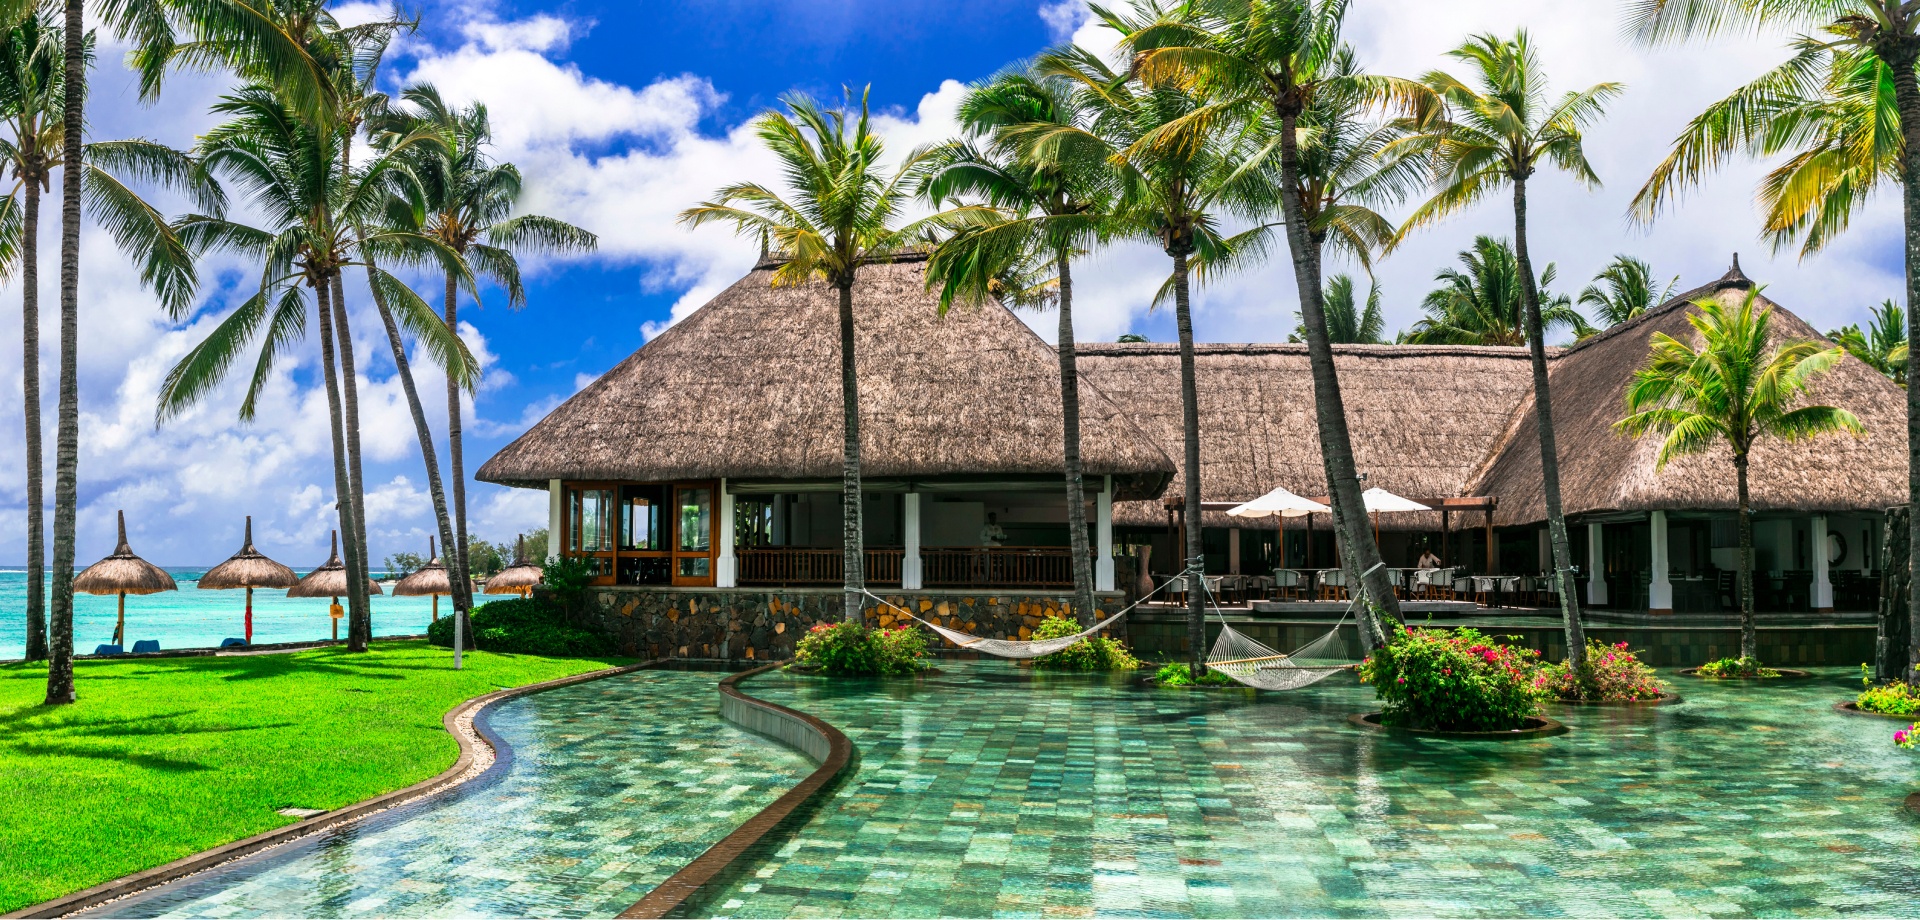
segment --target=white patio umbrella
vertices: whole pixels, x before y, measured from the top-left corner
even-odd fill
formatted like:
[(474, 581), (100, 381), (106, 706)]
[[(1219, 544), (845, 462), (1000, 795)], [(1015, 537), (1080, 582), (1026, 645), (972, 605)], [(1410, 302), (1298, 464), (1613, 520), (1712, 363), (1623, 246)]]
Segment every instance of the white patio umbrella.
[(1379, 541), (1379, 531), (1378, 514), (1384, 512), (1431, 511), (1430, 507), (1399, 496), (1378, 487), (1366, 490), (1362, 496), (1365, 509), (1372, 515), (1376, 533), (1376, 545)]
[[(1239, 517), (1299, 517), (1315, 513), (1330, 512), (1330, 507), (1298, 495), (1282, 487), (1228, 510), (1229, 515)], [(1284, 530), (1280, 529), (1281, 568), (1286, 568)]]

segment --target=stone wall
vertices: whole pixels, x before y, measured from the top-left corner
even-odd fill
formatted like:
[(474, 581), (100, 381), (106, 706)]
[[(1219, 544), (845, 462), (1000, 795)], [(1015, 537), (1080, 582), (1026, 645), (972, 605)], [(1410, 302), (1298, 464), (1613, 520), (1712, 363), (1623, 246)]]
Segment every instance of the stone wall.
[[(815, 624), (841, 621), (844, 595), (835, 589), (736, 589), (612, 587), (588, 589), (584, 605), (587, 625), (613, 636), (624, 654), (647, 658), (691, 658), (763, 661), (789, 659), (800, 636)], [(983, 593), (931, 590), (908, 592), (894, 591), (876, 592), (890, 604), (906, 607), (925, 620), (987, 638), (1027, 639), (1045, 617), (1066, 614), (1071, 596), (1064, 593)], [(871, 600), (865, 609), (869, 626), (894, 627), (913, 623), (910, 618)], [(1102, 617), (1117, 611), (1123, 602), (1120, 593), (1097, 595)], [(950, 645), (937, 639), (929, 644), (939, 653), (956, 652)], [(1116, 625), (1116, 635), (1125, 636), (1125, 620)]]

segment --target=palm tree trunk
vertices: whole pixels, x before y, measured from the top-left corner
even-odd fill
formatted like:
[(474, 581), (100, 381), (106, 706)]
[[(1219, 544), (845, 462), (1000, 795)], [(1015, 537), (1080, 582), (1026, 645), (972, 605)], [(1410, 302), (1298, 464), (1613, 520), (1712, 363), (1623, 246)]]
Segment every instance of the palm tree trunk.
[(1535, 408), (1541, 455), (1542, 474), (1551, 548), (1567, 646), (1567, 663), (1577, 674), (1586, 667), (1586, 645), (1572, 570), (1571, 550), (1562, 507), (1556, 442), (1544, 341), (1544, 334), (1535, 276), (1532, 271), (1528, 252), (1526, 214), (1526, 180), (1521, 178), (1514, 181), (1515, 254), (1520, 283), (1532, 372)]
[(1085, 508), (1085, 496), (1081, 455), (1080, 406), (1077, 379), (1077, 362), (1072, 315), (1072, 285), (1069, 247), (1063, 244), (1056, 252), (1059, 291), (1057, 349), (1060, 369), (1063, 418), (1063, 448), (1066, 483), (1066, 496), (1074, 588), (1074, 615), (1083, 628), (1097, 621), (1094, 593), (1094, 577)]
[[(461, 617), (467, 616), (472, 604), (471, 585), (468, 564), (468, 535), (466, 517), (462, 436), (462, 412), (460, 387), (450, 374), (447, 381), (449, 431), (449, 475), (451, 479), (453, 536), (455, 542), (448, 544), (446, 555), (450, 578), (456, 583), (456, 608)], [(456, 276), (449, 271), (445, 278), (444, 301), (444, 318), (451, 334), (458, 338)], [(469, 622), (462, 621), (468, 637), (472, 636)]]
[(1375, 537), (1368, 527), (1343, 402), (1327, 328), (1322, 289), (1320, 246), (1308, 226), (1298, 184), (1297, 116), (1282, 112), (1281, 151), (1281, 195), (1314, 388), (1316, 421), (1332, 514), (1351, 573), (1372, 572), (1363, 583), (1370, 604), (1358, 614), (1364, 641), (1377, 648), (1387, 640), (1387, 626), (1380, 616), (1400, 620), (1398, 600), (1384, 568)]
[(350, 594), (348, 651), (365, 652), (371, 637), (370, 599), (366, 587), (369, 574), (363, 471), (361, 457), (357, 394), (357, 375), (341, 275), (336, 271), (329, 281), (339, 357), (349, 481), (349, 500), (352, 506), (354, 525), (354, 538), (348, 547), (350, 558), (347, 564)]
[(39, 177), (30, 175), (23, 177), (23, 217), (21, 251), (23, 338), (23, 386), (25, 429), (27, 523), (26, 620), (25, 661), (39, 661), (47, 659), (44, 494), (44, 466), (39, 375), (39, 321), (37, 297), (37, 236), (40, 201)]
[(1186, 247), (1174, 248), (1174, 290), (1179, 347), (1183, 427), (1184, 514), (1185, 558), (1181, 568), (1187, 580), (1189, 665), (1191, 674), (1196, 678), (1204, 672), (1206, 654), (1203, 520), (1200, 472), (1200, 452), (1196, 373), (1190, 305), (1189, 255)]
[(1745, 453), (1737, 453), (1734, 459), (1737, 481), (1739, 548), (1738, 575), (1740, 598), (1740, 645), (1742, 658), (1757, 658), (1757, 635), (1755, 627), (1753, 585), (1753, 547), (1748, 470), (1749, 458)]
[(864, 562), (863, 507), (861, 475), (860, 426), (852, 288), (852, 277), (837, 283), (840, 333), (841, 384), (843, 403), (843, 542), (844, 618), (846, 622), (863, 622)]
[[(400, 331), (384, 296), (373, 281), (376, 268), (370, 255), (366, 258), (370, 292), (386, 331), (396, 369), (415, 427), (425, 468), (438, 531), (443, 545), (452, 546), (454, 538), (450, 516), (431, 431), (418, 394)], [(461, 636), (470, 639), (473, 634), (468, 608), (471, 602), (470, 583), (453, 579), (454, 615), (461, 618)]]
[[(342, 404), (336, 368), (330, 285), (323, 282), (314, 286), (317, 316), (322, 355), (323, 379), (329, 406), (336, 498), (336, 509), (341, 532), (348, 536), (344, 562), (348, 584), (350, 606), (353, 601), (354, 589), (365, 590), (365, 572), (359, 570), (351, 544), (357, 521), (351, 495)], [(350, 618), (349, 633), (350, 648), (353, 638), (353, 626)]]
[[(1883, 55), (1892, 74), (1901, 129), (1904, 142), (1904, 160), (1901, 166), (1908, 341), (1920, 344), (1920, 79), (1915, 72), (1915, 54)], [(1909, 453), (1909, 509), (1920, 509), (1920, 352), (1910, 349), (1907, 364), (1907, 418)], [(1907, 680), (1920, 682), (1920, 578), (1912, 578), (1907, 599), (1909, 624), (1906, 656)], [(1920, 513), (1909, 514), (1909, 569), (1920, 574)]]
[(64, 0), (64, 105), (60, 282), (61, 334), (55, 482), (49, 663), (46, 702), (49, 706), (70, 703), (76, 699), (73, 677), (73, 589), (77, 503), (78, 407), (77, 365), (79, 256), (82, 209), (80, 161), (83, 141), (86, 54), (84, 0)]

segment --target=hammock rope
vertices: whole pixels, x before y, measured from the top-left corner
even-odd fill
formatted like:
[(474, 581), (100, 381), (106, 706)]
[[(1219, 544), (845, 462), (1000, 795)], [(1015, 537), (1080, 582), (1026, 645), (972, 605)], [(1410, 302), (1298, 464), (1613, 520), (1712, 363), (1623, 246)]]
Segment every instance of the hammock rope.
[(1018, 640), (985, 638), (943, 626), (920, 617), (904, 607), (887, 601), (862, 588), (862, 593), (884, 606), (900, 612), (927, 627), (959, 648), (1009, 659), (1030, 659), (1059, 652), (1082, 640), (1101, 632), (1172, 583), (1168, 581), (1111, 616), (1081, 631), (1068, 636), (1042, 640)]
[(1358, 663), (1346, 655), (1345, 643), (1339, 634), (1357, 603), (1365, 598), (1364, 587), (1360, 587), (1332, 629), (1324, 635), (1291, 653), (1281, 653), (1233, 629), (1227, 622), (1210, 590), (1203, 587), (1210, 607), (1219, 621), (1220, 632), (1206, 657), (1207, 666), (1244, 685), (1258, 689), (1281, 691), (1300, 689), (1352, 668)]

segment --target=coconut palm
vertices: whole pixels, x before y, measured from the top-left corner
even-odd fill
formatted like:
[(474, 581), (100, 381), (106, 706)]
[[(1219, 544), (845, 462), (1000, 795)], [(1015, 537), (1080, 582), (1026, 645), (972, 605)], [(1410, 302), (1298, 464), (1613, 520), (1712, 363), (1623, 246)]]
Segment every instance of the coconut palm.
[(1539, 436), (1548, 529), (1571, 666), (1584, 669), (1586, 645), (1576, 596), (1570, 548), (1561, 501), (1558, 459), (1545, 353), (1543, 305), (1528, 251), (1527, 184), (1541, 165), (1555, 166), (1591, 188), (1600, 184), (1584, 153), (1583, 131), (1623, 89), (1621, 83), (1605, 82), (1554, 99), (1548, 96), (1545, 66), (1523, 30), (1509, 40), (1485, 34), (1472, 37), (1449, 55), (1474, 68), (1474, 86), (1441, 71), (1432, 71), (1421, 79), (1445, 104), (1445, 114), (1423, 120), (1407, 147), (1432, 157), (1436, 170), (1436, 192), (1410, 218), (1402, 234), (1468, 208), (1504, 188), (1511, 188), (1515, 223), (1514, 250), (1526, 339), (1531, 352), (1535, 418)]
[(1626, 417), (1615, 424), (1616, 430), (1635, 437), (1656, 433), (1665, 437), (1655, 463), (1658, 469), (1677, 457), (1703, 453), (1723, 446), (1730, 451), (1736, 478), (1739, 539), (1738, 579), (1741, 604), (1741, 657), (1758, 657), (1753, 611), (1752, 542), (1749, 476), (1750, 453), (1757, 442), (1766, 437), (1792, 442), (1841, 431), (1861, 436), (1866, 430), (1851, 412), (1828, 405), (1795, 406), (1816, 378), (1831, 369), (1846, 352), (1811, 341), (1773, 341), (1770, 306), (1760, 306), (1757, 286), (1733, 308), (1712, 297), (1697, 299), (1688, 318), (1697, 333), (1697, 346), (1663, 333), (1653, 334), (1647, 364), (1636, 373), (1626, 392)]
[(1669, 280), (1664, 287), (1659, 287), (1654, 278), (1651, 266), (1643, 260), (1620, 253), (1592, 279), (1594, 283), (1582, 290), (1577, 301), (1580, 306), (1593, 308), (1596, 318), (1609, 327), (1626, 322), (1643, 314), (1667, 300), (1677, 285), (1678, 277)]
[(922, 194), (937, 203), (962, 195), (980, 200), (997, 210), (995, 216), (953, 235), (936, 247), (928, 262), (928, 285), (940, 287), (943, 312), (954, 303), (996, 298), (1015, 306), (1058, 309), (1057, 344), (1063, 414), (1063, 447), (1069, 532), (1073, 566), (1075, 615), (1084, 626), (1093, 624), (1096, 612), (1080, 448), (1080, 408), (1073, 314), (1072, 260), (1098, 244), (1109, 229), (1119, 181), (1102, 150), (1078, 144), (1063, 156), (1041, 160), (1024, 157), (1014, 138), (1025, 129), (1080, 125), (1092, 113), (1072, 84), (1060, 78), (1017, 72), (1003, 74), (972, 88), (958, 110), (961, 126), (972, 141), (956, 141), (937, 153), (938, 168), (930, 174)]
[[(1322, 261), (1329, 247), (1369, 265), (1370, 253), (1392, 236), (1392, 226), (1372, 209), (1397, 200), (1408, 190), (1412, 163), (1386, 154), (1396, 128), (1368, 120), (1366, 110), (1387, 103), (1408, 114), (1422, 112), (1432, 97), (1416, 83), (1362, 73), (1341, 37), (1346, 0), (1197, 0), (1168, 9), (1142, 4), (1143, 20), (1122, 31), (1136, 56), (1133, 69), (1150, 83), (1189, 86), (1207, 99), (1168, 139), (1207, 132), (1213, 124), (1243, 124), (1259, 145), (1245, 156), (1246, 166), (1278, 172), (1261, 211), (1270, 215), (1277, 200), (1293, 265), (1314, 387), (1317, 424), (1333, 516), (1355, 573), (1375, 572), (1365, 580), (1370, 604), (1397, 618), (1398, 606), (1380, 561), (1374, 534), (1366, 527), (1351, 444), (1330, 345), (1322, 293)], [(1263, 254), (1271, 226), (1249, 230), (1243, 245), (1228, 248), (1254, 257)], [(1373, 622), (1374, 641), (1384, 641), (1385, 629)]]
[(693, 228), (711, 223), (731, 224), (741, 235), (771, 243), (785, 260), (772, 274), (775, 285), (796, 286), (818, 279), (828, 282), (837, 292), (843, 413), (843, 523), (844, 617), (849, 623), (863, 620), (864, 567), (859, 406), (854, 331), (853, 290), (861, 264), (884, 261), (921, 246), (935, 232), (961, 229), (969, 218), (990, 218), (990, 209), (977, 206), (951, 209), (912, 221), (902, 217), (934, 161), (931, 149), (912, 150), (891, 172), (882, 167), (883, 144), (870, 125), (867, 98), (863, 94), (857, 111), (825, 109), (811, 99), (795, 95), (786, 101), (788, 113), (768, 112), (756, 119), (755, 133), (781, 163), (792, 191), (788, 196), (753, 181), (720, 188), (714, 199), (683, 211), (679, 220)]
[[(389, 133), (435, 132), (442, 140), (439, 146), (420, 146), (412, 166), (424, 190), (427, 208), (419, 229), (462, 258), (474, 275), (494, 282), (505, 290), (510, 308), (524, 307), (525, 299), (516, 253), (585, 253), (597, 247), (596, 235), (559, 219), (537, 215), (512, 215), (522, 191), (521, 173), (512, 164), (496, 162), (488, 155), (492, 132), (486, 107), (477, 103), (460, 109), (447, 104), (433, 85), (423, 84), (408, 88), (402, 95), (410, 110), (396, 112), (382, 128)], [(451, 480), (453, 532), (447, 555), (456, 582), (470, 595), (466, 552), (469, 542), (467, 530), (461, 395), (461, 386), (450, 376), (447, 389), (449, 476)], [(449, 271), (444, 278), (443, 308), (445, 325), (458, 336), (458, 277)]]
[[(1326, 322), (1328, 341), (1332, 344), (1386, 344), (1381, 292), (1377, 283), (1371, 281), (1364, 309), (1357, 302), (1354, 279), (1350, 275), (1340, 274), (1329, 280), (1323, 299), (1323, 310)], [(1303, 342), (1307, 338), (1303, 321), (1289, 338), (1290, 342)]]
[[(1804, 144), (1805, 166), (1798, 189), (1780, 197), (1808, 202), (1768, 215), (1768, 230), (1795, 224), (1794, 213), (1806, 215), (1796, 231), (1808, 243), (1839, 232), (1879, 175), (1888, 174), (1901, 184), (1906, 304), (1920, 302), (1920, 72), (1920, 8), (1904, 0), (1636, 0), (1629, 8), (1629, 26), (1639, 38), (1652, 44), (1768, 25), (1821, 34), (1798, 38), (1794, 58), (1755, 84), (1777, 76), (1788, 94), (1802, 99), (1819, 95), (1809, 89), (1822, 83), (1856, 88), (1824, 93), (1834, 103), (1832, 118), (1811, 107), (1801, 110), (1802, 117), (1752, 122), (1741, 104), (1714, 107), (1731, 117), (1715, 130), (1731, 141), (1702, 146), (1702, 155), (1675, 167), (1679, 176), (1697, 178), (1721, 159), (1710, 151), (1738, 149), (1755, 127), (1766, 127), (1791, 144)], [(1920, 681), (1920, 579), (1910, 579), (1908, 677)], [(1920, 505), (1920, 438), (1909, 438), (1909, 505)], [(1920, 514), (1909, 523), (1909, 570), (1920, 557)], [(1908, 420), (1920, 418), (1920, 389), (1907, 388)], [(1908, 311), (1908, 338), (1920, 337), (1920, 312)], [(1907, 378), (1920, 374), (1910, 349)], [(1642, 213), (1653, 214), (1662, 201), (1647, 200)], [(1849, 136), (1855, 142), (1849, 150), (1839, 143)], [(1763, 188), (1776, 184), (1771, 174)]]
[(1854, 323), (1828, 333), (1827, 337), (1856, 357), (1902, 387), (1907, 386), (1906, 367), (1909, 350), (1904, 311), (1891, 298), (1872, 311), (1868, 325), (1864, 330)]
[[(1428, 315), (1414, 324), (1405, 338), (1411, 344), (1434, 344), (1520, 346), (1529, 343), (1517, 255), (1508, 241), (1483, 235), (1476, 237), (1473, 248), (1457, 254), (1462, 267), (1443, 269), (1434, 276), (1441, 286), (1428, 293), (1421, 304)], [(1548, 332), (1564, 329), (1579, 337), (1594, 332), (1566, 295), (1555, 295), (1548, 290), (1556, 275), (1556, 266), (1549, 263), (1536, 283), (1543, 327)]]
[[(276, 364), (306, 332), (306, 291), (314, 297), (324, 378), (335, 441), (335, 483), (343, 526), (350, 530), (357, 523), (343, 437), (351, 432), (335, 366), (335, 334), (344, 334), (334, 276), (347, 266), (366, 265), (366, 254), (384, 246), (404, 246), (437, 253), (443, 264), (464, 272), (460, 258), (425, 234), (399, 229), (373, 229), (394, 195), (402, 195), (418, 207), (422, 199), (402, 160), (415, 143), (432, 143), (431, 138), (410, 140), (348, 169), (341, 168), (340, 146), (348, 140), (336, 126), (318, 130), (297, 118), (274, 89), (253, 84), (222, 98), (213, 110), (231, 119), (202, 138), (198, 149), (207, 169), (247, 191), (252, 209), (265, 216), (260, 226), (250, 226), (219, 213), (190, 215), (178, 222), (180, 236), (198, 249), (227, 249), (261, 261), (259, 288), (174, 366), (161, 387), (157, 417), (164, 422), (205, 397), (223, 379), (242, 350), (258, 339), (261, 347), (239, 416), (250, 421)], [(470, 386), (473, 363), (464, 346), (406, 286), (375, 268), (375, 277), (403, 324), (453, 377)], [(363, 651), (370, 636), (370, 620), (355, 610), (349, 632), (350, 648)]]

